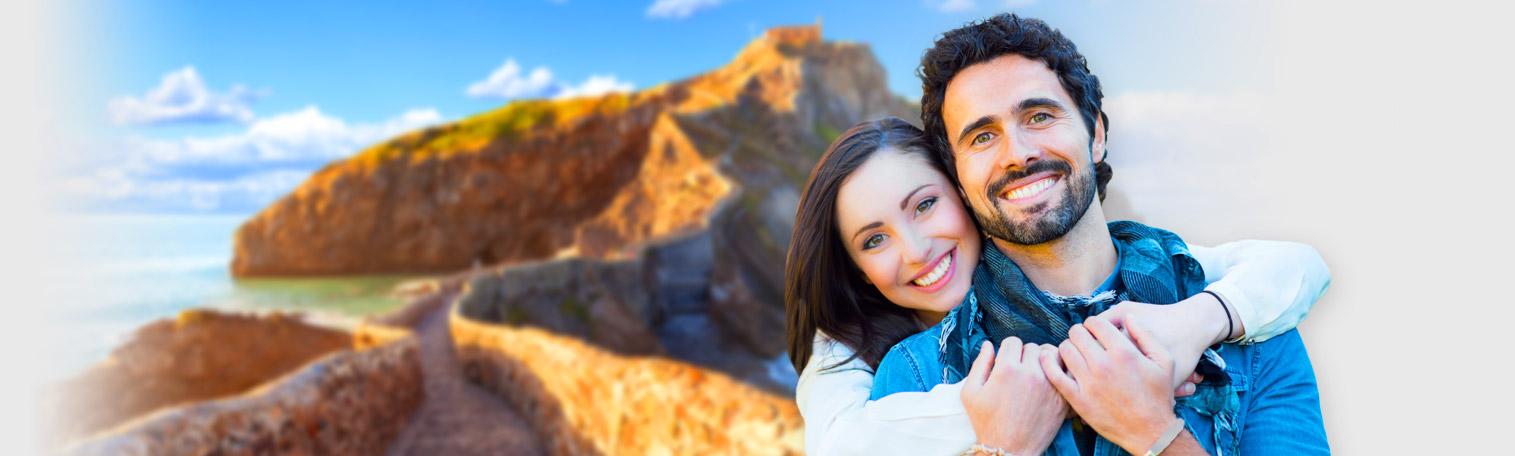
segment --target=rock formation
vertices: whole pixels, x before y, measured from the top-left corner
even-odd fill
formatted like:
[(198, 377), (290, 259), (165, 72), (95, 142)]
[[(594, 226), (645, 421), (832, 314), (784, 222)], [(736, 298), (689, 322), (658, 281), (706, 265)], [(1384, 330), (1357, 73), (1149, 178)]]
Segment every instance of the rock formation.
[(166, 455), (253, 454), (381, 454), (407, 422), (423, 395), (417, 342), (408, 328), (372, 321), (359, 325), (354, 334), (305, 324), (296, 316), (281, 314), (254, 316), (195, 309), (182, 312), (178, 319), (156, 322), (142, 328), (106, 362), (72, 379), (51, 387), (43, 399), (44, 424), (51, 428), (47, 447), (72, 455), (115, 454)]

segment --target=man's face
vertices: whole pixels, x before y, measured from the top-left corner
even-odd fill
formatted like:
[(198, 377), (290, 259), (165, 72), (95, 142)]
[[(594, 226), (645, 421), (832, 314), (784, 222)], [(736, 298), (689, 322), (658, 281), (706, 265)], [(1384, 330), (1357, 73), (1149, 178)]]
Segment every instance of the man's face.
[(965, 68), (949, 82), (944, 97), (943, 118), (964, 195), (981, 226), (993, 237), (1019, 245), (1039, 245), (1065, 235), (1089, 209), (1096, 192), (1092, 154), (1103, 150), (1103, 125), (1096, 125), (1092, 149), (1089, 132), (1072, 100), (1059, 83), (1056, 74), (1039, 61), (1012, 54)]

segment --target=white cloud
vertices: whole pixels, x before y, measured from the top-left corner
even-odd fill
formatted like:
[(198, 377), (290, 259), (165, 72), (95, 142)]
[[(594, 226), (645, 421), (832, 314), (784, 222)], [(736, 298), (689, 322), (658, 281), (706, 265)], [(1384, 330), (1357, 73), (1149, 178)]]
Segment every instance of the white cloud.
[(523, 73), (521, 66), (511, 57), (487, 78), (470, 84), (465, 91), (466, 95), (477, 98), (509, 99), (514, 98), (566, 98), (599, 95), (611, 92), (630, 92), (634, 86), (631, 82), (617, 80), (615, 75), (594, 75), (579, 85), (569, 85), (556, 81), (548, 67), (536, 67), (528, 74)]
[(529, 75), (523, 75), (521, 68), (514, 59), (508, 59), (505, 63), (484, 80), (470, 84), (465, 91), (468, 96), (478, 98), (504, 98), (537, 97), (551, 96), (557, 87), (553, 80), (552, 72), (544, 67), (538, 67), (532, 70)]
[(164, 75), (159, 85), (152, 89), (140, 98), (128, 95), (110, 100), (107, 107), (111, 120), (118, 125), (150, 125), (181, 122), (250, 122), (255, 116), (250, 107), (250, 103), (266, 95), (266, 91), (252, 91), (241, 85), (235, 85), (225, 93), (218, 94), (209, 91), (192, 65)]
[(154, 164), (219, 163), (231, 164), (240, 163), (332, 159), (346, 156), (368, 145), (405, 132), (440, 122), (442, 116), (434, 109), (415, 109), (377, 124), (349, 124), (341, 119), (325, 115), (318, 107), (309, 106), (300, 110), (278, 115), (255, 122), (242, 133), (207, 138), (187, 137), (175, 140), (154, 140), (135, 137), (126, 139), (128, 148)]
[(680, 19), (685, 19), (700, 11), (711, 9), (721, 4), (723, 0), (658, 0), (646, 10), (646, 15), (651, 18)]
[(568, 98), (600, 95), (615, 92), (630, 92), (634, 86), (631, 82), (618, 80), (615, 75), (592, 75), (589, 79), (577, 86), (564, 86), (555, 98)]
[(1203, 237), (1202, 233), (1242, 233), (1253, 228), (1246, 223), (1266, 213), (1267, 198), (1257, 197), (1265, 178), (1260, 171), (1273, 162), (1288, 161), (1308, 164), (1309, 151), (1281, 148), (1275, 134), (1279, 123), (1277, 99), (1253, 92), (1206, 94), (1179, 91), (1126, 93), (1106, 98), (1104, 108), (1110, 119), (1109, 160), (1115, 173), (1109, 188), (1129, 202), (1128, 213), (1112, 214), (1120, 218), (1136, 216), (1151, 224), (1182, 233), (1195, 233), (1203, 243), (1215, 243), (1228, 238)]
[(960, 12), (975, 9), (977, 6), (975, 0), (930, 0), (926, 5), (943, 12)]
[(73, 156), (63, 162), (62, 194), (80, 205), (92, 207), (138, 206), (156, 210), (256, 209), (293, 189), (316, 169), (334, 159), (345, 157), (367, 146), (413, 130), (440, 123), (443, 117), (434, 109), (414, 109), (378, 123), (351, 123), (322, 113), (319, 108), (312, 106), (256, 121), (239, 133), (210, 137), (187, 137), (167, 140), (132, 137), (104, 144), (73, 146)]

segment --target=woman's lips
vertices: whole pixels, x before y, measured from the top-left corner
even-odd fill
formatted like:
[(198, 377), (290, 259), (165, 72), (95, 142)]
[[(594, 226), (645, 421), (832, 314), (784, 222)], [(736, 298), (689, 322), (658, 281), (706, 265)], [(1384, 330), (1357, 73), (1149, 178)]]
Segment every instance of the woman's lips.
[(956, 247), (937, 260), (937, 262), (929, 269), (924, 270), (920, 276), (909, 282), (910, 286), (914, 287), (923, 292), (934, 292), (944, 288), (954, 275), (956, 268)]

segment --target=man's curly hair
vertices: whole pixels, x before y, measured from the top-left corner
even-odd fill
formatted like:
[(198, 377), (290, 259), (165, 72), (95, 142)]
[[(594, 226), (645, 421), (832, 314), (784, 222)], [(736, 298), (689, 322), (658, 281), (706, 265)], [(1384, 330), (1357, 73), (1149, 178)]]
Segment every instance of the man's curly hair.
[[(968, 67), (1010, 54), (1017, 54), (1032, 60), (1040, 60), (1057, 75), (1061, 86), (1073, 99), (1092, 140), (1095, 135), (1095, 115), (1100, 116), (1107, 133), (1110, 125), (1108, 117), (1102, 110), (1102, 91), (1098, 78), (1089, 71), (1086, 60), (1071, 41), (1039, 19), (1019, 17), (1009, 13), (1003, 13), (944, 33), (923, 55), (917, 73), (922, 82), (921, 115), (926, 133), (935, 146), (933, 151), (947, 164), (955, 163), (954, 154), (943, 120), (942, 111), (947, 86), (956, 74)], [(1100, 200), (1104, 199), (1106, 186), (1114, 172), (1102, 159), (1095, 167), (1097, 189)], [(948, 166), (953, 181), (958, 183), (955, 166)]]

